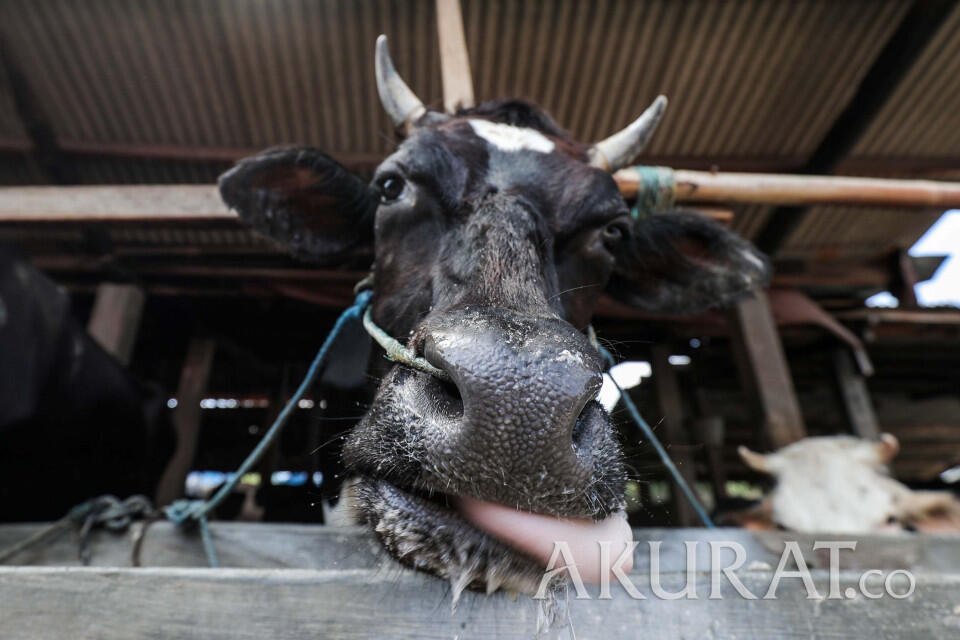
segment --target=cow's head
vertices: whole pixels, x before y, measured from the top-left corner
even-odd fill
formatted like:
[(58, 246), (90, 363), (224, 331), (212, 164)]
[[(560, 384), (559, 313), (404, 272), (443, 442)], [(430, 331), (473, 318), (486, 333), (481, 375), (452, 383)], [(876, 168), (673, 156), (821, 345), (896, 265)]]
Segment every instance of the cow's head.
[[(253, 226), (290, 246), (298, 255), (331, 265), (371, 244), (374, 248), (372, 317), (377, 324), (448, 375), (451, 383), (399, 364), (386, 373), (371, 406), (346, 443), (345, 458), (354, 476), (358, 513), (399, 561), (452, 580), (456, 586), (495, 589), (500, 583), (526, 592), (537, 585), (544, 562), (531, 540), (558, 518), (599, 521), (623, 509), (625, 472), (612, 423), (595, 398), (601, 384), (601, 360), (583, 332), (602, 293), (642, 309), (669, 312), (695, 312), (730, 301), (766, 279), (767, 261), (744, 241), (696, 214), (674, 213), (633, 219), (610, 173), (632, 161), (652, 133), (666, 104), (662, 97), (629, 128), (594, 146), (574, 143), (539, 109), (520, 101), (489, 103), (451, 115), (428, 111), (395, 72), (382, 36), (377, 49), (377, 77), (382, 103), (406, 138), (367, 184), (321, 152), (311, 149), (276, 149), (244, 161), (220, 179), (224, 200)], [(517, 526), (503, 524), (504, 506), (521, 511)]]
[(952, 531), (960, 530), (960, 501), (948, 492), (914, 491), (889, 476), (888, 465), (901, 449), (898, 440), (886, 432), (876, 441), (846, 436), (811, 437), (793, 443), (773, 453), (760, 454), (741, 446), (738, 451), (744, 462), (753, 470), (775, 477), (776, 485), (766, 500), (771, 523), (789, 530), (802, 532), (863, 533), (909, 529)]

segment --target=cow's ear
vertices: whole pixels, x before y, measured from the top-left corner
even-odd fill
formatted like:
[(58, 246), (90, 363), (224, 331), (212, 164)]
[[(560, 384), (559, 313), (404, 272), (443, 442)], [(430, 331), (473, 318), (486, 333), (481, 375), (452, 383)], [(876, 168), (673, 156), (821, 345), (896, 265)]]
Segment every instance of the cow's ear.
[(636, 221), (621, 247), (607, 291), (614, 299), (644, 310), (663, 313), (690, 314), (727, 305), (769, 282), (770, 268), (767, 258), (748, 242), (706, 217), (691, 212), (673, 212), (647, 216)]
[(241, 219), (259, 231), (288, 247), (299, 257), (327, 264), (337, 263), (369, 247), (372, 241), (374, 217), (379, 199), (376, 190), (324, 153), (312, 148), (277, 148), (241, 161), (218, 179), (220, 194), (226, 204), (237, 212)]

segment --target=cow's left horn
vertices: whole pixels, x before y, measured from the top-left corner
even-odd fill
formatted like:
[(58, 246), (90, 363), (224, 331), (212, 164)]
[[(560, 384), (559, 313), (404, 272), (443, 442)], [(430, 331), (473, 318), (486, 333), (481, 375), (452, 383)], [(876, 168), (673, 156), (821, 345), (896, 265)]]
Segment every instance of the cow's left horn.
[(738, 447), (737, 451), (742, 460), (752, 469), (758, 472), (768, 474), (775, 474), (771, 464), (770, 455), (759, 454), (742, 445)]
[(388, 115), (396, 126), (403, 129), (404, 133), (409, 135), (415, 128), (414, 123), (427, 111), (423, 103), (397, 73), (389, 53), (386, 35), (380, 35), (376, 42), (375, 69), (378, 92), (383, 106)]
[(639, 154), (652, 136), (663, 116), (667, 105), (667, 98), (660, 94), (654, 101), (641, 115), (638, 119), (619, 132), (593, 145), (588, 152), (591, 165), (612, 172), (629, 165)]

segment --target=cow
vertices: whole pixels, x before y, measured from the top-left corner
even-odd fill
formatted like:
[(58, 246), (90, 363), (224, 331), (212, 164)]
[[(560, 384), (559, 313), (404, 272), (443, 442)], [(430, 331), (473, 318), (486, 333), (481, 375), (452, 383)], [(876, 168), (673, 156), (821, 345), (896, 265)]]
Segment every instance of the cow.
[(172, 454), (174, 435), (167, 418), (166, 395), (156, 386), (139, 382), (94, 340), (72, 316), (69, 295), (14, 250), (0, 245), (0, 446), (0, 522), (57, 520), (65, 515), (69, 509), (90, 498), (108, 493), (123, 497), (134, 494), (152, 494), (167, 458)]
[(796, 532), (865, 533), (892, 532), (905, 530), (960, 531), (960, 501), (949, 492), (912, 490), (889, 476), (888, 464), (899, 451), (899, 442), (892, 434), (883, 434), (877, 442), (844, 435), (806, 438), (768, 454), (760, 454), (742, 446), (737, 451), (749, 468), (777, 479), (773, 490), (758, 507), (736, 517), (750, 519), (753, 528), (772, 528), (776, 526)]
[(240, 162), (219, 179), (221, 196), (240, 218), (303, 258), (333, 266), (372, 250), (372, 321), (446, 375), (440, 377), (398, 363), (385, 371), (367, 412), (348, 436), (343, 456), (352, 480), (348, 492), (358, 521), (373, 530), (384, 548), (401, 563), (451, 581), (455, 596), (464, 588), (493, 591), (500, 587), (530, 593), (537, 587), (555, 539), (569, 540), (574, 554), (605, 539), (625, 545), (631, 534), (623, 516), (626, 473), (613, 423), (595, 398), (603, 380), (601, 357), (584, 334), (601, 294), (648, 312), (693, 313), (728, 304), (767, 282), (768, 260), (746, 241), (700, 215), (680, 211), (633, 218), (610, 173), (632, 163), (660, 121), (667, 101), (661, 96), (628, 128), (594, 145), (575, 142), (540, 108), (521, 100), (492, 101), (449, 114), (428, 109), (396, 72), (383, 35), (377, 41), (375, 61), (378, 95), (403, 141), (366, 182), (315, 148), (276, 148)]

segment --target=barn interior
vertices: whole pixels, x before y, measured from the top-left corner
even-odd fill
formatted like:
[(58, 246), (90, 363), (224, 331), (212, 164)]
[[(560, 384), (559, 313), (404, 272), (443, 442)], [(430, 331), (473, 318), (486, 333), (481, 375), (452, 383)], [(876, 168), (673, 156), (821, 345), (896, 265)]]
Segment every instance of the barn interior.
[[(397, 144), (393, 127), (379, 105), (373, 74), (373, 41), (387, 32), (397, 66), (427, 104), (442, 109), (444, 92), (435, 3), (218, 0), (156, 3), (7, 0), (0, 10), (0, 241), (14, 247), (70, 294), (73, 315), (140, 379), (163, 387), (178, 436), (196, 443), (194, 455), (177, 470), (181, 491), (188, 471), (231, 472), (252, 449), (299, 381), (369, 264), (369, 255), (337, 269), (315, 267), (240, 224), (218, 202), (212, 184), (233, 162), (270, 146), (299, 143), (323, 149), (347, 167), (367, 175)], [(672, 105), (640, 164), (705, 171), (955, 180), (960, 169), (960, 2), (869, 0), (729, 3), (607, 0), (589, 3), (463, 0), (462, 19), (477, 100), (520, 96), (540, 104), (578, 140), (600, 139), (628, 123), (659, 92), (669, 96)], [(934, 276), (944, 257), (912, 257), (907, 251), (945, 212), (937, 206), (788, 205), (728, 202), (701, 208), (770, 255), (775, 271), (769, 292), (731, 308), (693, 317), (647, 315), (605, 299), (593, 320), (597, 332), (621, 360), (649, 363), (650, 372), (630, 393), (682, 469), (712, 506), (751, 497), (766, 482), (736, 456), (739, 445), (766, 452), (808, 435), (893, 433), (902, 443), (892, 474), (912, 486), (941, 486), (941, 472), (960, 464), (960, 309), (919, 306), (913, 287)], [(301, 402), (282, 438), (248, 480), (257, 500), (221, 513), (222, 517), (323, 523), (322, 499), (333, 482), (338, 434), (365, 410), (357, 382), (338, 369), (326, 373)], [(643, 437), (625, 420), (622, 433), (637, 480), (632, 524), (666, 526), (698, 524)], [(896, 309), (866, 307), (866, 299), (887, 290), (900, 301)]]

